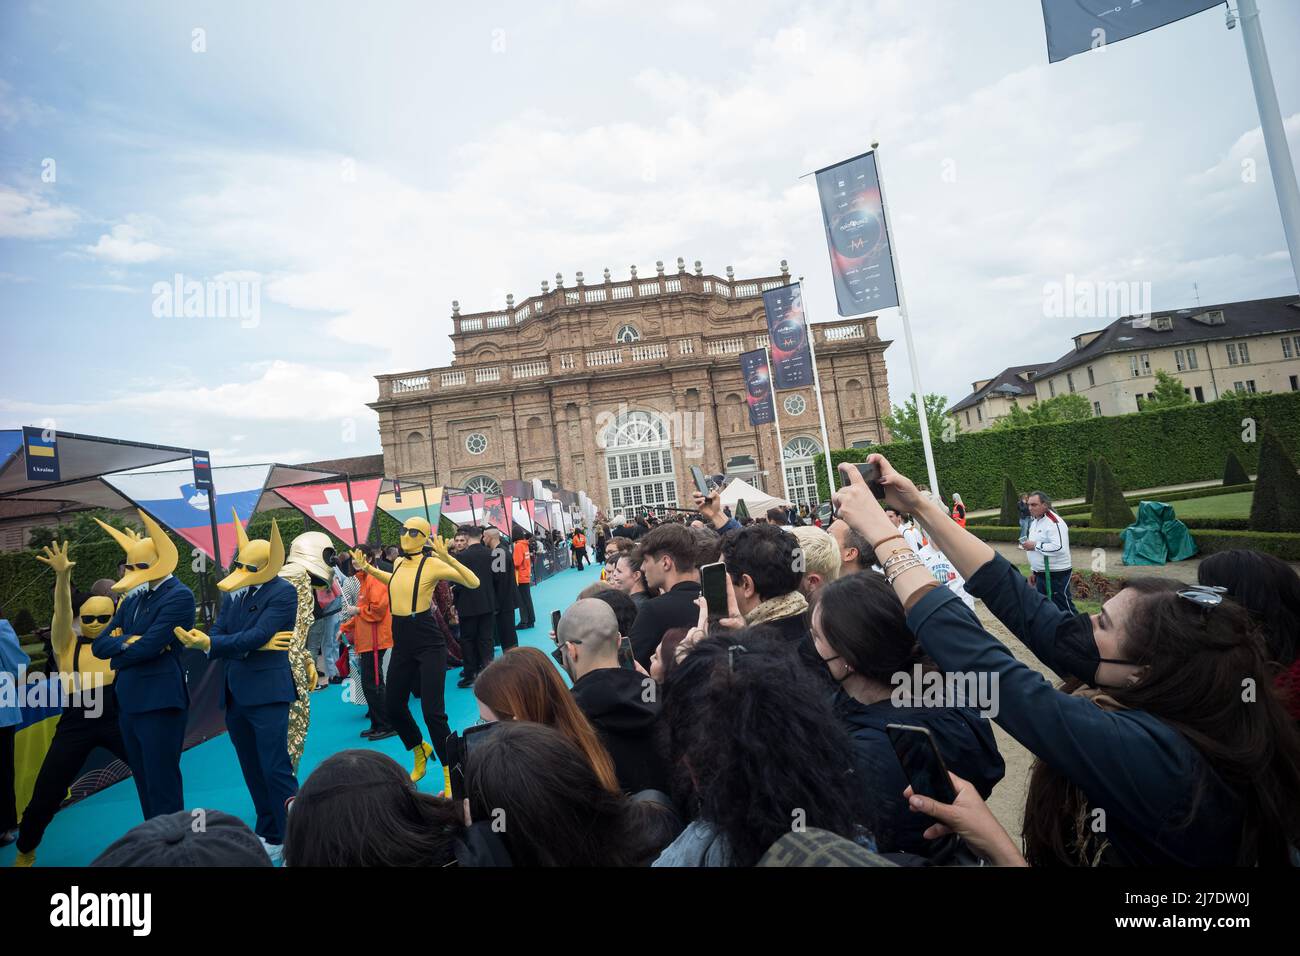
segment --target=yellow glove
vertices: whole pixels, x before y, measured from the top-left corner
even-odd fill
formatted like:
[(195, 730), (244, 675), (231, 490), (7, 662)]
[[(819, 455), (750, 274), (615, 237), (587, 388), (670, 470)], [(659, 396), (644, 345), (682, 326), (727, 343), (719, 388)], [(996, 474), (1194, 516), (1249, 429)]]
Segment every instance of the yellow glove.
[(361, 570), (368, 570), (370, 566), (366, 556), (365, 552), (360, 549), (353, 549), (350, 553), (356, 567)]
[(36, 555), (36, 559), (50, 567), (58, 574), (66, 574), (76, 564), (68, 558), (68, 551), (69, 545), (66, 541), (61, 544), (57, 542), (45, 547), (42, 555)]
[(209, 636), (197, 629), (186, 630), (180, 627), (174, 627), (174, 635), (186, 646), (208, 652), (211, 646), (211, 640)]
[(295, 633), (291, 631), (280, 631), (273, 635), (265, 644), (258, 648), (259, 651), (288, 651)]

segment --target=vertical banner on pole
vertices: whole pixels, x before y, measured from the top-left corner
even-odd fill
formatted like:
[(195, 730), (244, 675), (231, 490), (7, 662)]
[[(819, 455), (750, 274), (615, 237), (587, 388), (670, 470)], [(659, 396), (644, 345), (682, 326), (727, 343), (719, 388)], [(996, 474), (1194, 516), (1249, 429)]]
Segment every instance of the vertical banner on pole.
[(768, 359), (766, 349), (761, 348), (740, 354), (741, 371), (745, 381), (750, 424), (754, 426), (772, 423), (775, 418), (775, 412)]
[(874, 151), (869, 152), (815, 172), (829, 250), (839, 316), (852, 316), (873, 310), (893, 307), (899, 305), (893, 261)]
[(810, 335), (806, 323), (801, 284), (793, 283), (766, 291), (762, 294), (771, 349), (771, 369), (775, 389), (784, 390), (808, 386), (813, 383), (813, 370), (809, 344)]
[(1050, 63), (1057, 62), (1074, 55), (1105, 46), (1154, 29), (1222, 4), (1224, 0), (1146, 0), (1140, 3), (1121, 3), (1114, 0), (1041, 0)]

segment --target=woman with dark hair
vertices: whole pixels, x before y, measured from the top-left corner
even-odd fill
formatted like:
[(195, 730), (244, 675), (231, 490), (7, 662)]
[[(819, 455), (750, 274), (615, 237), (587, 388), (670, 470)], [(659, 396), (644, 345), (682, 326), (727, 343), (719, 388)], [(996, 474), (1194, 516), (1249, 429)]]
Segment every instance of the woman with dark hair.
[(1300, 577), (1290, 565), (1274, 556), (1247, 549), (1234, 549), (1209, 555), (1198, 566), (1198, 582), (1203, 585), (1223, 587), (1232, 599), (1247, 609), (1262, 632), (1270, 660), (1282, 669), (1274, 681), (1292, 717), (1300, 721), (1300, 660), (1297, 656), (1297, 644), (1300, 640)]
[(612, 759), (589, 721), (578, 707), (555, 667), (543, 652), (534, 647), (515, 647), (490, 664), (480, 675), (473, 688), (478, 701), (482, 719), (489, 721), (530, 721), (554, 727), (572, 742), (584, 754), (597, 778), (612, 792), (621, 793)]
[(391, 758), (375, 751), (350, 749), (327, 758), (302, 784), (287, 816), (283, 859), (287, 867), (325, 866), (438, 867), (455, 863), (454, 844), (464, 833), (460, 812), (452, 801), (418, 791), (407, 771)]
[(679, 806), (693, 808), (693, 820), (655, 862), (655, 866), (753, 866), (792, 825), (823, 829), (874, 848), (860, 824), (865, 816), (862, 783), (855, 778), (853, 745), (836, 721), (823, 685), (773, 628), (759, 626), (717, 633), (700, 641), (672, 671), (663, 697), (670, 755), (675, 765), (674, 796)]
[(649, 674), (661, 688), (665, 684), (675, 664), (675, 657), (678, 645), (687, 635), (690, 629), (682, 627), (669, 628), (664, 634), (651, 659)]
[(1006, 772), (990, 723), (978, 708), (995, 712), (996, 700), (934, 700), (930, 688), (953, 686), (924, 655), (907, 625), (904, 608), (881, 574), (859, 572), (831, 582), (816, 591), (811, 620), (814, 645), (837, 686), (833, 702), (837, 716), (855, 744), (860, 781), (865, 788), (870, 827), (882, 852), (903, 851), (926, 856), (934, 845), (922, 836), (931, 821), (910, 811), (903, 793), (909, 784), (886, 730), (888, 723), (928, 728), (949, 770), (970, 782), (985, 800)]
[(1094, 615), (1066, 614), (1028, 585), (1018, 570), (978, 538), (961, 528), (881, 455), (873, 455), (888, 504), (915, 515), (968, 582), (966, 587), (1045, 664), (1067, 681), (1062, 693), (993, 638), (956, 596), (939, 585), (918, 558), (901, 550), (899, 535), (855, 467), (840, 468), (850, 484), (834, 494), (840, 517), (867, 538), (908, 614), (908, 626), (944, 671), (996, 675), (1000, 684), (998, 724), (1038, 757), (1026, 806), (1024, 832), (1027, 859), (1034, 865), (1289, 865), (1300, 835), (1300, 734), (1273, 687), (1263, 643), (1245, 610), (1213, 589), (1164, 581), (1132, 581)]
[(471, 821), (505, 822), (499, 833), (515, 866), (645, 866), (681, 829), (674, 812), (661, 804), (634, 799), (609, 788), (593, 770), (589, 758), (564, 733), (539, 723), (503, 722), (476, 745), (465, 769), (465, 784)]

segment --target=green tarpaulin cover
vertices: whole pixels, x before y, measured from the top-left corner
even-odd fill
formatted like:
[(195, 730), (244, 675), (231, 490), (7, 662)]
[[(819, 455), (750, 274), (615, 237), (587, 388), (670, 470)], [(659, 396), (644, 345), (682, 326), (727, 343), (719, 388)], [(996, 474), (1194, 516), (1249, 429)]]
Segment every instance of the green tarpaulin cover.
[(1176, 518), (1174, 508), (1166, 503), (1151, 501), (1141, 501), (1135, 522), (1121, 532), (1123, 543), (1123, 564), (1128, 565), (1162, 565), (1168, 562), (1185, 560), (1197, 554), (1196, 546), (1187, 526)]

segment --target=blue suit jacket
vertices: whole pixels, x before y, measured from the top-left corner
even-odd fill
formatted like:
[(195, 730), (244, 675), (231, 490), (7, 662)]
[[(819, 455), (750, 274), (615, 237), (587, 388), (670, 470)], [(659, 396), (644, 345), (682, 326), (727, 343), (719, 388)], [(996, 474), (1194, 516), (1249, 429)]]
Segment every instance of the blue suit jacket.
[[(181, 656), (184, 646), (175, 636), (174, 627), (192, 628), (195, 620), (195, 599), (189, 588), (173, 577), (166, 580), (156, 588), (131, 596), (120, 605), (108, 627), (93, 642), (92, 651), (96, 657), (108, 660), (117, 674), (114, 680), (119, 708), (126, 713), (139, 713), (168, 708), (188, 708), (189, 698)], [(127, 646), (125, 639), (137, 635), (141, 639)], [(121, 628), (121, 636), (109, 636), (116, 628)]]
[(297, 611), (297, 591), (289, 581), (277, 577), (259, 587), (250, 600), (244, 591), (224, 600), (211, 632), (210, 658), (225, 660), (226, 684), (234, 700), (244, 706), (292, 702), (298, 697), (287, 652), (257, 650), (278, 631), (294, 631)]

